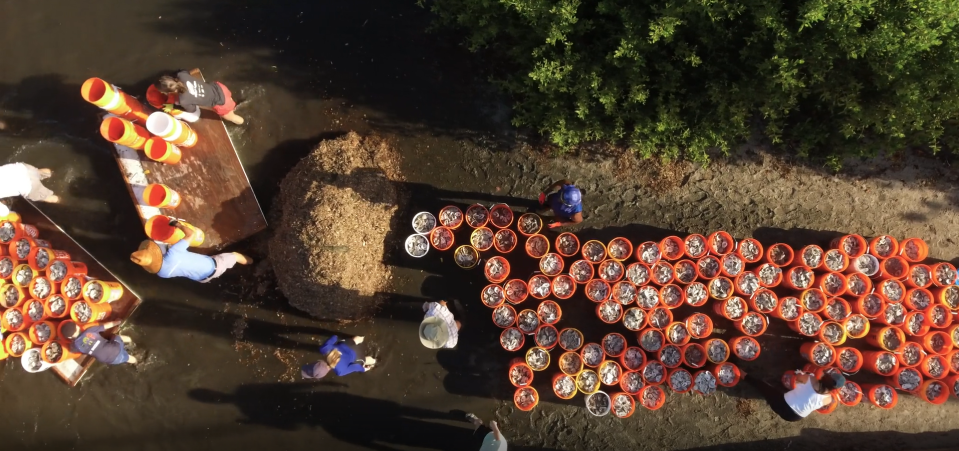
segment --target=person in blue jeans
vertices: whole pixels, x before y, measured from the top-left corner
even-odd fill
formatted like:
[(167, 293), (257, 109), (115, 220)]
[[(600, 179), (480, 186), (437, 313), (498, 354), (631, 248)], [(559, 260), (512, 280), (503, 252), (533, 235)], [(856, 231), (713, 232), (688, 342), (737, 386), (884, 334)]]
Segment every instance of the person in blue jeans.
[(148, 240), (143, 241), (137, 251), (131, 254), (131, 261), (141, 266), (148, 272), (163, 278), (184, 277), (198, 282), (205, 283), (219, 277), (238, 263), (242, 265), (252, 264), (252, 258), (236, 252), (223, 253), (211, 256), (194, 253), (189, 251), (190, 241), (195, 231), (175, 221), (175, 226), (184, 233), (184, 238), (171, 246), (164, 252), (154, 241)]
[(573, 182), (563, 179), (556, 182), (549, 186), (540, 194), (539, 201), (544, 210), (551, 209), (557, 221), (550, 223), (547, 227), (552, 228), (581, 223), (584, 219), (582, 213), (583, 209), (582, 202), (582, 198), (584, 191), (577, 187)]
[[(320, 348), (320, 353), (324, 356), (323, 360), (308, 364), (301, 367), (301, 376), (306, 379), (320, 379), (326, 376), (331, 370), (338, 376), (344, 376), (352, 373), (370, 371), (375, 365), (376, 361), (373, 357), (367, 356), (361, 360), (357, 356), (356, 351), (344, 340), (339, 340), (338, 336), (332, 335)], [(363, 343), (364, 337), (358, 336), (352, 339), (353, 344)]]
[(111, 339), (105, 338), (102, 334), (107, 330), (119, 325), (121, 321), (113, 321), (83, 329), (75, 323), (69, 322), (62, 327), (64, 338), (71, 342), (71, 349), (75, 352), (92, 356), (99, 362), (109, 365), (117, 365), (127, 363), (136, 364), (138, 360), (127, 353), (125, 346), (131, 343), (130, 337), (117, 334)]

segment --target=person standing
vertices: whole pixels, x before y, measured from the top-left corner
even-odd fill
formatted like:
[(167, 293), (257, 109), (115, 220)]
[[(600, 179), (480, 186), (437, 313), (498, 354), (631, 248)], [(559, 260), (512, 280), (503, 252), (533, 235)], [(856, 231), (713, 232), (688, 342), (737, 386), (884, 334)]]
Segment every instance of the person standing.
[(155, 274), (162, 278), (184, 277), (198, 282), (205, 283), (219, 277), (237, 264), (248, 265), (252, 263), (252, 258), (239, 253), (233, 252), (217, 254), (212, 257), (188, 251), (190, 241), (194, 233), (193, 229), (188, 228), (177, 222), (174, 226), (184, 233), (184, 238), (172, 245), (164, 253), (154, 241), (146, 240), (141, 243), (138, 250), (130, 255), (130, 259), (150, 273)]
[(101, 324), (82, 330), (75, 322), (68, 322), (61, 327), (64, 337), (71, 342), (71, 349), (75, 352), (92, 356), (99, 362), (109, 365), (117, 365), (127, 363), (136, 364), (138, 360), (127, 353), (125, 346), (133, 342), (129, 337), (117, 334), (111, 340), (102, 336), (103, 332), (120, 324), (120, 320)]
[(790, 422), (800, 421), (813, 412), (832, 403), (833, 399), (832, 393), (845, 385), (846, 381), (843, 375), (833, 372), (825, 374), (818, 380), (808, 373), (798, 372), (795, 378), (795, 388), (788, 391), (783, 387), (772, 385), (750, 377), (744, 372), (740, 374), (742, 380), (757, 388), (766, 400), (772, 410), (783, 419)]
[(482, 420), (477, 415), (470, 413), (466, 413), (466, 419), (473, 424), (475, 428), (472, 436), (471, 445), (471, 450), (488, 451), (507, 451), (508, 445), (507, 441), (499, 429), (495, 421), (490, 422), (488, 427), (484, 425)]
[(419, 328), (419, 335), (422, 344), (429, 349), (454, 348), (458, 341), (458, 332), (461, 328), (461, 323), (455, 320), (454, 316), (447, 306), (446, 300), (437, 302), (427, 302), (422, 305), (425, 312), (425, 316)]
[[(41, 181), (47, 179), (52, 175), (52, 171), (46, 168), (40, 169), (25, 163), (12, 163), (0, 166), (0, 198), (22, 196), (31, 201), (37, 201), (51, 203), (59, 203), (59, 198), (52, 191), (44, 186)], [(7, 216), (10, 212), (7, 206), (0, 202), (0, 217)]]
[[(155, 86), (159, 92), (168, 96), (172, 94), (177, 95), (176, 104), (180, 105), (184, 112), (198, 115), (200, 107), (210, 108), (222, 118), (238, 125), (243, 124), (245, 120), (235, 113), (236, 104), (229, 89), (220, 82), (208, 83), (201, 80), (199, 70), (194, 69), (190, 71), (178, 71), (175, 76), (166, 75), (161, 77)], [(164, 104), (163, 109), (166, 113), (171, 113), (173, 109), (173, 104)]]
[[(324, 356), (322, 360), (301, 366), (301, 376), (305, 379), (323, 379), (331, 370), (338, 376), (343, 376), (357, 372), (365, 372), (374, 368), (376, 362), (375, 358), (368, 356), (361, 360), (357, 359), (357, 352), (343, 340), (339, 340), (338, 336), (332, 335), (320, 348), (320, 353)], [(364, 341), (364, 337), (358, 336), (351, 339), (356, 346)]]
[(581, 223), (583, 220), (582, 210), (583, 212), (582, 201), (583, 191), (570, 181), (564, 179), (555, 182), (543, 190), (539, 197), (539, 202), (543, 210), (551, 209), (557, 221), (550, 223), (547, 227), (552, 228)]

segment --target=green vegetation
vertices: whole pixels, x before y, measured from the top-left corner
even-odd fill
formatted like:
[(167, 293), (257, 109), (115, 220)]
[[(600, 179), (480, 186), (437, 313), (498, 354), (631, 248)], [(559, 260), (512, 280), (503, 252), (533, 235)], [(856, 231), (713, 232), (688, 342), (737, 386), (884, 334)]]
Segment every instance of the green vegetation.
[(955, 150), (959, 112), (959, 39), (956, 35), (959, 0), (695, 0), (433, 0), (430, 4), (439, 25), (464, 29), (470, 50), (486, 52), (503, 69), (492, 76), (516, 100), (514, 124), (537, 129), (563, 148), (594, 139), (625, 143), (645, 156), (685, 157), (700, 162), (709, 161), (708, 149), (726, 151), (758, 130), (773, 143), (801, 156), (823, 156), (834, 165), (845, 155), (868, 155), (919, 145), (938, 151), (943, 145)]

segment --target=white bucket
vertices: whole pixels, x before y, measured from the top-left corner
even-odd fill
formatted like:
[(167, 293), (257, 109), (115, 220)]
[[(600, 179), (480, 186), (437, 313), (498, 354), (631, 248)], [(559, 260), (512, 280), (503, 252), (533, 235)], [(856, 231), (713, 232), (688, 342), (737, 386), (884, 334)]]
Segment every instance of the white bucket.
[[(415, 214), (412, 221), (411, 221), (414, 231), (418, 234), (424, 235), (430, 233), (437, 225), (437, 220), (435, 216), (431, 213), (427, 211), (423, 211)], [(432, 223), (432, 227), (427, 230), (420, 230), (416, 228), (416, 219), (422, 216), (428, 217), (427, 223)]]
[[(416, 258), (420, 258), (424, 256), (428, 253), (430, 247), (429, 239), (425, 235), (419, 234), (415, 234), (408, 236), (405, 242), (404, 248), (410, 256)], [(415, 255), (410, 249), (410, 247), (414, 241), (420, 241), (425, 244), (426, 250), (419, 255)]]
[[(871, 277), (878, 274), (880, 267), (880, 263), (877, 257), (867, 253), (859, 257), (854, 261), (850, 263), (853, 267), (853, 271), (859, 272), (867, 276), (867, 277)], [(860, 270), (858, 265), (856, 263), (861, 259), (866, 259), (870, 261), (872, 267), (875, 268), (871, 273), (867, 273)]]
[(169, 141), (176, 139), (179, 135), (176, 130), (179, 123), (175, 118), (163, 112), (154, 112), (147, 118), (146, 127), (149, 132), (164, 139), (164, 140)]
[[(21, 362), (23, 369), (29, 373), (36, 373), (44, 371), (55, 365), (43, 361), (40, 355), (40, 348), (32, 348), (25, 351), (21, 358)], [(40, 369), (31, 369), (30, 367), (29, 360), (35, 355), (35, 359), (39, 359), (40, 363)]]
[(585, 409), (591, 414), (599, 417), (608, 415), (610, 413), (612, 405), (611, 399), (608, 394), (601, 390), (586, 396), (585, 399), (586, 405), (588, 405), (590, 399), (595, 396), (604, 396), (607, 400), (607, 406), (606, 410), (600, 413), (593, 413), (589, 408)]

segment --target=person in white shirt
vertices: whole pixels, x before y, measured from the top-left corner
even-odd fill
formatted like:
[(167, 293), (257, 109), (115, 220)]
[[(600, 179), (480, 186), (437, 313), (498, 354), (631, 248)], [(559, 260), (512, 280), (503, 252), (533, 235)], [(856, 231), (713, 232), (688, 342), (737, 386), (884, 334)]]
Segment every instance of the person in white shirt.
[(783, 419), (792, 422), (801, 420), (813, 412), (832, 403), (833, 401), (832, 393), (845, 385), (846, 381), (844, 376), (835, 372), (826, 373), (818, 380), (810, 374), (798, 371), (795, 380), (795, 388), (788, 391), (780, 385), (774, 386), (763, 381), (748, 377), (746, 373), (742, 373), (741, 380), (745, 381), (759, 390), (773, 411)]
[(491, 421), (488, 427), (484, 425), (482, 420), (477, 415), (467, 412), (466, 417), (467, 421), (471, 422), (475, 427), (472, 437), (472, 444), (471, 449), (481, 451), (507, 451), (508, 445), (507, 441), (499, 429), (496, 421)]
[(461, 327), (461, 323), (455, 319), (451, 311), (448, 309), (446, 301), (440, 301), (438, 302), (427, 302), (423, 304), (423, 309), (425, 313), (425, 317), (420, 326), (419, 333), (422, 344), (429, 349), (454, 348), (458, 341), (458, 332)]
[[(59, 202), (59, 197), (43, 185), (40, 181), (50, 177), (53, 172), (49, 169), (40, 169), (24, 163), (13, 163), (0, 166), (0, 198), (22, 196), (28, 200), (55, 203)], [(5, 216), (9, 214), (9, 210), (4, 204), (0, 203), (0, 216)]]

